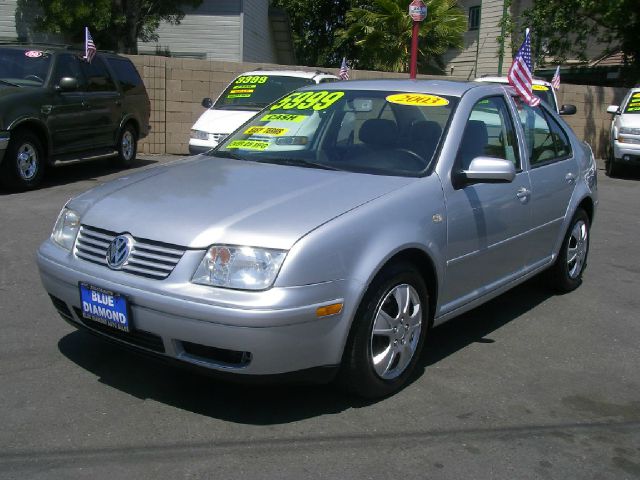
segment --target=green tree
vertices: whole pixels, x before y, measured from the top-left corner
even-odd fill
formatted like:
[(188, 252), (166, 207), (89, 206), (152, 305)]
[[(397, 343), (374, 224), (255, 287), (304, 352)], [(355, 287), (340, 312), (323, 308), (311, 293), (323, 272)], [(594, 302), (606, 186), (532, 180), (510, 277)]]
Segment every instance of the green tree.
[[(346, 27), (338, 33), (338, 45), (355, 45), (355, 55), (350, 58), (357, 59), (357, 68), (399, 72), (405, 72), (409, 70), (412, 21), (408, 14), (409, 0), (371, 0), (364, 5), (350, 9), (346, 15)], [(444, 66), (442, 56), (449, 48), (463, 48), (463, 34), (467, 29), (467, 20), (465, 14), (457, 5), (457, 0), (427, 0), (428, 16), (421, 24), (418, 48), (418, 70), (423, 73), (441, 73)]]
[[(157, 29), (161, 21), (166, 21), (176, 25), (184, 16), (184, 6), (198, 6), (203, 0), (37, 0), (41, 13), (36, 16), (36, 25), (41, 30), (64, 35), (74, 41), (80, 42), (84, 41), (84, 26), (88, 26), (98, 48), (116, 50), (120, 52), (133, 54), (137, 53), (137, 39), (145, 41), (157, 39)], [(19, 0), (24, 3), (30, 0)]]
[(522, 28), (529, 26), (538, 39), (537, 44), (541, 46), (535, 53), (541, 63), (545, 57), (553, 57), (555, 62), (562, 62), (570, 57), (586, 60), (585, 53), (587, 46), (596, 42), (603, 45), (602, 54), (623, 51), (628, 64), (637, 74), (640, 69), (640, 0), (534, 0), (532, 8), (524, 12)]

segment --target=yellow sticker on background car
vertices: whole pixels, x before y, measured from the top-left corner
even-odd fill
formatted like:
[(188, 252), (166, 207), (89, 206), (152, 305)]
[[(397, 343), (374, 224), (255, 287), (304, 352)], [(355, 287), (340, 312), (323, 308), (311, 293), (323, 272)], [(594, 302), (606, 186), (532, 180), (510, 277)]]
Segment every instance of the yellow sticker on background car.
[(343, 91), (310, 91), (306, 92), (293, 92), (271, 106), (271, 110), (281, 109), (286, 110), (296, 109), (301, 110), (323, 110), (329, 107), (345, 95)]
[(640, 98), (640, 92), (636, 92), (638, 93), (634, 93), (632, 96), (632, 98)]
[(235, 140), (225, 147), (229, 149), (257, 150), (265, 150), (269, 145), (269, 141), (251, 140)]
[(267, 114), (260, 119), (260, 121), (275, 121), (290, 122), (294, 122), (299, 123), (310, 117), (304, 115), (284, 114)]
[(424, 106), (444, 106), (450, 104), (447, 99), (437, 96), (428, 94), (416, 93), (403, 93), (399, 94), (394, 94), (386, 97), (387, 102), (401, 105)]
[(243, 132), (246, 135), (259, 135), (278, 136), (282, 136), (289, 130), (285, 128), (281, 128), (262, 126), (254, 126), (249, 128)]
[(549, 89), (550, 88), (544, 85), (539, 85), (536, 84), (532, 85), (532, 87), (533, 90), (544, 91), (548, 91)]

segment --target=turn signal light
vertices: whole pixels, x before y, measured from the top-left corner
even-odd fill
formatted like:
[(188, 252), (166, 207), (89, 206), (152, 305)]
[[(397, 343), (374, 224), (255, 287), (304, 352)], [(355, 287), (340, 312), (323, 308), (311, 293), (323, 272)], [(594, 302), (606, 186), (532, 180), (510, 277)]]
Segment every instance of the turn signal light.
[(323, 317), (340, 313), (342, 311), (343, 303), (337, 303), (335, 304), (328, 305), (317, 308), (316, 313), (317, 317)]

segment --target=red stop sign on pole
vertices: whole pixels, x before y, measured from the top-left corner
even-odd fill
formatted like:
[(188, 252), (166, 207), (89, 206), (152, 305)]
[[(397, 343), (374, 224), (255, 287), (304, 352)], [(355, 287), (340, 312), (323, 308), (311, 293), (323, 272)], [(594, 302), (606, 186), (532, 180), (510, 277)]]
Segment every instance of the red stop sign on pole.
[(409, 6), (409, 14), (413, 20), (413, 21), (417, 22), (421, 22), (426, 18), (427, 14), (427, 7), (422, 0), (413, 0)]

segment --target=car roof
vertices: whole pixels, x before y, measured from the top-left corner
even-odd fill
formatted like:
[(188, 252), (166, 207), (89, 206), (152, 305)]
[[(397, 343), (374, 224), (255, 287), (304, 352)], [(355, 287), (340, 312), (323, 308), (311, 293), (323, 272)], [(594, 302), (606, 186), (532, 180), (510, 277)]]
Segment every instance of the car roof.
[[(487, 86), (476, 83), (450, 80), (421, 80), (399, 79), (385, 79), (383, 80), (352, 80), (323, 84), (318, 88), (336, 90), (360, 90), (393, 91), (423, 93), (461, 97), (465, 92), (475, 88), (486, 88)], [(304, 88), (309, 89), (314, 87), (309, 86)]]
[[(474, 82), (501, 83), (508, 84), (508, 78), (505, 76), (484, 76), (480, 77), (474, 79)], [(541, 79), (533, 78), (532, 81), (533, 84), (551, 86), (551, 83), (545, 80)]]
[(247, 76), (251, 75), (256, 76), (286, 76), (311, 79), (315, 78), (319, 76), (325, 77), (340, 78), (328, 72), (314, 71), (288, 70), (256, 70), (242, 73), (238, 76)]

